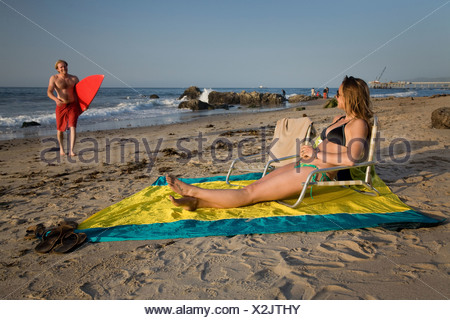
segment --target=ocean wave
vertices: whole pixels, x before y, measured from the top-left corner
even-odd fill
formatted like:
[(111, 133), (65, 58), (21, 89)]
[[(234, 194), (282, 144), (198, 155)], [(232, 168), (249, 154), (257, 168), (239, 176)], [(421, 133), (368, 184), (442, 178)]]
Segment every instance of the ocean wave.
[(207, 103), (209, 103), (209, 93), (213, 91), (213, 89), (207, 89), (205, 87), (199, 98), (200, 101)]
[[(80, 116), (80, 119), (91, 121), (100, 120), (135, 119), (150, 118), (188, 112), (190, 110), (182, 109), (178, 109), (178, 105), (180, 104), (180, 100), (168, 98), (162, 99), (144, 99), (131, 99), (123, 101), (111, 106), (92, 106)], [(0, 127), (19, 127), (25, 122), (35, 121), (45, 126), (55, 124), (56, 120), (55, 111), (51, 111), (38, 114), (34, 113), (9, 116), (0, 116)]]
[(399, 92), (387, 93), (375, 94), (371, 94), (371, 97), (373, 98), (377, 98), (396, 97), (411, 97), (418, 96), (418, 92), (416, 91), (406, 91), (404, 92)]
[(286, 94), (285, 98), (286, 96), (286, 99), (288, 99), (299, 94), (295, 93), (292, 93), (294, 94)]
[(91, 108), (82, 115), (92, 118), (107, 118), (113, 116), (117, 116), (122, 115), (121, 119), (122, 118), (127, 117), (132, 118), (149, 117), (153, 117), (157, 116), (177, 113), (183, 111), (178, 109), (178, 105), (174, 105), (174, 102), (169, 99), (165, 100), (148, 102), (145, 103), (137, 102), (122, 102), (117, 105), (113, 107), (103, 108)]
[(4, 117), (0, 116), (0, 126), (3, 127), (14, 127), (21, 126), (25, 122), (29, 122), (34, 121), (39, 123), (42, 125), (48, 125), (54, 123), (56, 123), (56, 117), (54, 113), (50, 114), (34, 115), (19, 115), (12, 117)]

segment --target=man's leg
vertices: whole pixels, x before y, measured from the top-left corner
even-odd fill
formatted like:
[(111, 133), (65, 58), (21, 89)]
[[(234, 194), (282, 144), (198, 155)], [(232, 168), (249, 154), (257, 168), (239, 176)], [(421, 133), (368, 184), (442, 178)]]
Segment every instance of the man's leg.
[(70, 106), (68, 122), (68, 125), (70, 129), (70, 148), (69, 155), (72, 156), (76, 156), (76, 154), (74, 151), (74, 149), (76, 141), (76, 130), (77, 122), (78, 118), (81, 113), (81, 110), (78, 103), (72, 103)]
[(70, 127), (70, 150), (69, 155), (72, 156), (76, 156), (76, 153), (74, 152), (74, 148), (76, 140), (76, 127)]
[(59, 145), (60, 151), (60, 155), (64, 156), (65, 155), (63, 143), (64, 137), (64, 131), (59, 131), (58, 129), (57, 134), (57, 138)]

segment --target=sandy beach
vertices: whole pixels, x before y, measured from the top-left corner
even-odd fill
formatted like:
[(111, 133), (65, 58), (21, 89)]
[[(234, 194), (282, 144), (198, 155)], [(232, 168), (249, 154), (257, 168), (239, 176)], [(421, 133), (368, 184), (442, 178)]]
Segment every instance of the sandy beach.
[[(228, 148), (218, 148), (217, 139), (222, 137), (236, 145), (245, 138), (254, 138), (244, 145), (243, 154), (258, 153), (269, 144), (277, 120), (286, 117), (301, 117), (304, 113), (313, 120), (318, 131), (324, 128), (340, 110), (321, 108), (326, 102), (319, 100), (300, 110), (296, 107), (287, 110), (235, 115), (217, 115), (182, 124), (81, 133), (78, 137), (77, 158), (57, 158), (55, 137), (45, 137), (0, 141), (1, 182), (0, 187), (0, 257), (0, 291), (2, 300), (43, 299), (81, 300), (96, 299), (332, 299), (357, 300), (366, 299), (438, 300), (450, 298), (449, 253), (450, 228), (448, 222), (433, 228), (410, 229), (397, 232), (376, 228), (310, 233), (260, 234), (151, 241), (132, 241), (97, 243), (87, 243), (74, 252), (63, 255), (34, 253), (38, 240), (24, 240), (26, 228), (41, 222), (50, 227), (63, 219), (81, 222), (93, 214), (137, 192), (154, 182), (158, 176), (168, 173), (190, 178), (226, 174), (232, 158), (239, 156), (235, 149), (231, 158)], [(376, 168), (378, 174), (401, 200), (414, 209), (434, 218), (449, 218), (450, 200), (449, 146), (450, 130), (431, 128), (431, 114), (434, 109), (450, 106), (450, 96), (412, 98), (382, 98), (373, 100), (375, 112), (379, 118), (382, 140), (379, 151), (381, 162)], [(177, 146), (181, 138), (185, 149), (191, 151), (192, 160), (186, 162)], [(390, 149), (394, 140), (399, 138), (409, 142), (411, 151), (400, 142)], [(212, 143), (216, 152), (211, 154)]]

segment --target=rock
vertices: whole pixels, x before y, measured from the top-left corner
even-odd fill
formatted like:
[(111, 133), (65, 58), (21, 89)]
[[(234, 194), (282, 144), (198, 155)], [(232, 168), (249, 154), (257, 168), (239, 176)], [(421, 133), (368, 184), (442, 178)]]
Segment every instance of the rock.
[[(269, 93), (261, 93), (254, 91), (249, 93), (245, 91), (239, 93), (233, 92), (223, 92), (211, 91), (208, 96), (208, 103), (216, 108), (228, 108), (229, 106), (236, 105), (252, 106), (257, 107), (264, 105), (279, 105), (285, 102), (286, 100), (281, 94)], [(187, 96), (186, 90), (182, 96)], [(198, 95), (200, 97), (200, 90)]]
[(207, 110), (222, 109), (226, 109), (228, 110), (230, 106), (226, 104), (218, 105), (219, 106), (214, 106), (204, 102), (197, 99), (193, 100), (190, 100), (181, 102), (178, 107), (180, 109), (185, 108), (193, 110), (191, 111)]
[(324, 108), (332, 108), (337, 107), (338, 103), (336, 99), (335, 98), (331, 99), (330, 102), (329, 100), (325, 106), (324, 104)]
[(300, 95), (296, 95), (289, 97), (288, 102), (291, 103), (295, 103), (307, 101), (314, 100), (318, 98), (314, 96), (315, 97), (304, 95), (298, 94)]
[(304, 101), (304, 100), (306, 96), (304, 95), (295, 95), (288, 98), (288, 100), (289, 103), (296, 103)]
[(444, 97), (448, 95), (446, 94), (438, 94), (434, 95), (428, 98), (431, 98)]
[(150, 98), (151, 99), (158, 99), (161, 97), (157, 96), (159, 95), (154, 94), (150, 95), (149, 99)]
[(208, 102), (213, 105), (219, 105), (226, 104), (231, 105), (240, 104), (240, 99), (238, 94), (234, 92), (219, 92), (213, 91), (209, 93), (208, 98)]
[(450, 127), (450, 108), (448, 107), (442, 107), (444, 108), (440, 108), (433, 111), (431, 117), (432, 127), (438, 129), (449, 129)]
[(285, 99), (282, 95), (273, 93), (263, 93), (261, 97), (261, 105), (277, 105), (282, 104), (285, 100)]
[(187, 97), (188, 100), (198, 99), (199, 98), (201, 94), (201, 90), (197, 87), (196, 86), (192, 86), (190, 87), (184, 91), (184, 93), (177, 99), (181, 100), (183, 97)]
[(282, 95), (273, 93), (261, 93), (254, 91), (249, 93), (245, 91), (239, 93), (231, 92), (219, 92), (213, 91), (209, 93), (208, 99), (209, 103), (216, 106), (219, 105), (235, 105), (239, 104), (240, 105), (258, 107), (264, 105), (277, 105), (282, 104), (285, 100)]
[(190, 109), (194, 111), (211, 109), (214, 107), (205, 102), (195, 99), (197, 100), (190, 100), (181, 102), (178, 107), (180, 109)]
[(251, 105), (256, 106), (256, 105), (260, 106), (261, 104), (261, 102), (262, 94), (255, 91), (248, 93), (246, 91), (242, 91), (239, 95), (240, 99), (240, 104), (243, 105)]
[(36, 126), (40, 126), (41, 124), (37, 122), (33, 121), (29, 121), (31, 122), (23, 122), (21, 129), (22, 128)]

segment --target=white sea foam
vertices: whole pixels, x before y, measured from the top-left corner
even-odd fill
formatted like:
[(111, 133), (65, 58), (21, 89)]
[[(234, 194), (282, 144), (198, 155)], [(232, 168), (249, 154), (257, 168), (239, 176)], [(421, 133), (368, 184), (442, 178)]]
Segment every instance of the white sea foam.
[(204, 88), (203, 92), (202, 93), (199, 98), (200, 101), (207, 103), (209, 103), (209, 98), (208, 100), (209, 93), (213, 91), (211, 88), (209, 89)]
[[(79, 117), (85, 121), (99, 121), (107, 120), (111, 118), (118, 119), (134, 119), (151, 118), (178, 113), (188, 112), (188, 110), (182, 109), (178, 109), (181, 100), (168, 98), (162, 99), (154, 99), (125, 97), (120, 103), (111, 106), (93, 105)], [(0, 127), (19, 127), (25, 122), (35, 121), (43, 125), (54, 125), (56, 122), (56, 116), (52, 108), (51, 111), (18, 115), (4, 116), (0, 115)]]
[(418, 92), (416, 91), (406, 91), (404, 92), (385, 93), (379, 94), (371, 94), (371, 97), (374, 98), (393, 97), (411, 97), (418, 96)]
[(115, 106), (106, 108), (91, 108), (82, 116), (87, 116), (93, 118), (107, 118), (111, 116), (118, 116), (121, 118), (141, 118), (156, 117), (156, 116), (172, 114), (176, 112), (181, 112), (178, 108), (180, 101), (175, 99), (154, 99), (150, 100), (146, 99), (140, 99), (138, 100), (130, 100), (122, 102)]
[(25, 122), (29, 122), (33, 121), (37, 122), (42, 125), (46, 125), (57, 122), (55, 121), (56, 117), (54, 113), (50, 114), (32, 115), (20, 115), (13, 117), (4, 117), (0, 116), (0, 126), (5, 127), (19, 127)]

